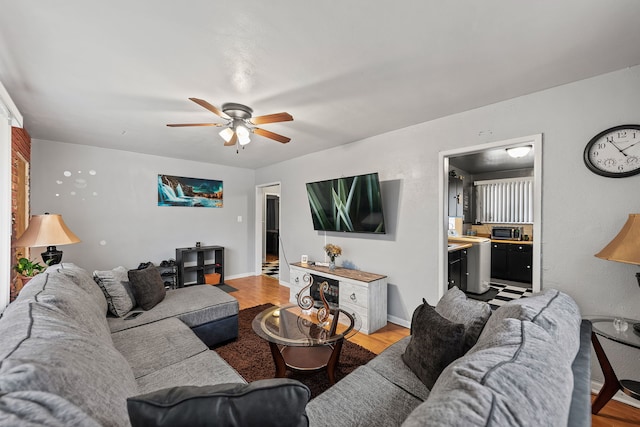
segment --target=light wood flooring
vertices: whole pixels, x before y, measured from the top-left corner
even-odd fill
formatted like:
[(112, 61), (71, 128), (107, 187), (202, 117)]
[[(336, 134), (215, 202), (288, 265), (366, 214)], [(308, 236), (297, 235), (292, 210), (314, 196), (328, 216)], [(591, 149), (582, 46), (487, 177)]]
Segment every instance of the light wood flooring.
[[(278, 280), (265, 276), (253, 276), (244, 278), (224, 281), (239, 290), (231, 294), (239, 301), (240, 309), (248, 308), (267, 303), (278, 304), (288, 303), (289, 297), (289, 288), (279, 285)], [(596, 415), (592, 415), (592, 427), (617, 427), (640, 426), (640, 409), (612, 400)], [(409, 334), (409, 329), (388, 322), (386, 327), (370, 335), (359, 333), (349, 340), (378, 354), (390, 345)]]

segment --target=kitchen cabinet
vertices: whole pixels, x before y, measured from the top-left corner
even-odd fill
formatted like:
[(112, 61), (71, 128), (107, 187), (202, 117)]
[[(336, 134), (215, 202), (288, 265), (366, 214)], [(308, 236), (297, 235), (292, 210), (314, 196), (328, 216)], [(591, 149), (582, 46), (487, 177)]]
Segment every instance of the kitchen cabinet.
[(532, 266), (533, 254), (531, 245), (526, 245), (510, 244), (508, 250), (508, 261), (510, 280), (518, 281), (519, 282), (532, 283)]
[(467, 277), (468, 273), (467, 260), (467, 249), (463, 249), (459, 250), (451, 251), (448, 254), (448, 287), (449, 289), (456, 286), (463, 291), (467, 291)]
[(499, 278), (503, 279), (507, 279), (508, 274), (507, 261), (508, 248), (509, 244), (503, 243), (491, 243), (491, 277)]
[(449, 192), (449, 210), (448, 217), (463, 217), (464, 213), (463, 184), (463, 179), (457, 176), (450, 176), (449, 179), (448, 194)]
[(511, 243), (500, 243), (492, 242), (491, 259), (491, 276), (494, 278), (527, 283), (532, 283), (532, 269), (533, 253), (531, 244), (522, 244), (517, 242)]

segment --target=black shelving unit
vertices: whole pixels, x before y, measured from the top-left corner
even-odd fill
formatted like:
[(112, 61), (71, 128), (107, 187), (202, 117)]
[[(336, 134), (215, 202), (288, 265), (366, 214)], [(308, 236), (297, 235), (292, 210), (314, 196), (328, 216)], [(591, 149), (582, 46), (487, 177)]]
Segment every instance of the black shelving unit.
[(205, 283), (205, 274), (216, 273), (220, 274), (220, 284), (224, 284), (224, 247), (220, 246), (203, 246), (199, 247), (176, 248), (177, 285), (181, 287)]
[(177, 273), (176, 264), (174, 260), (163, 260), (157, 268), (160, 273), (166, 289), (175, 289), (177, 286)]

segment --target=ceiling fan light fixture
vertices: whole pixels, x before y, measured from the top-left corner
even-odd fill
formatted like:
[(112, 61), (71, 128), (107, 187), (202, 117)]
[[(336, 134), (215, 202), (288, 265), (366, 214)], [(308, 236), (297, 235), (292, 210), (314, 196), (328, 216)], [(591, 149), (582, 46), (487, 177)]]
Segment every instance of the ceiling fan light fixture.
[(248, 128), (242, 125), (237, 125), (235, 129), (235, 131), (238, 137), (240, 145), (245, 145), (249, 143), (250, 141), (250, 132)]
[(225, 142), (229, 142), (233, 136), (233, 130), (227, 127), (220, 131), (219, 134)]
[(525, 156), (530, 152), (532, 148), (529, 144), (525, 146), (511, 147), (506, 149), (507, 152), (510, 157), (515, 158), (520, 158)]

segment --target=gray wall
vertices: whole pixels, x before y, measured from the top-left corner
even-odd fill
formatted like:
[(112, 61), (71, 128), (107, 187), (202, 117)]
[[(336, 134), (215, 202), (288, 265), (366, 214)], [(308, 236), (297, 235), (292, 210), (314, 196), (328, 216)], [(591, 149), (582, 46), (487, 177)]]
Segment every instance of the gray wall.
[[(251, 231), (254, 220), (254, 170), (230, 167), (57, 142), (34, 140), (32, 145), (31, 210), (33, 214), (60, 213), (71, 230), (83, 241), (78, 244), (58, 247), (65, 252), (62, 260), (72, 261), (88, 269), (109, 269), (119, 265), (132, 268), (144, 261), (159, 262), (164, 259), (175, 258), (175, 248), (193, 246), (197, 240), (204, 245), (220, 245), (225, 247), (225, 274), (227, 278), (253, 271), (253, 235)], [(223, 180), (224, 208), (157, 207), (157, 174)], [(242, 223), (237, 222), (237, 216), (242, 216)], [(71, 176), (65, 177), (64, 171), (69, 171)]]
[[(624, 179), (610, 179), (594, 175), (583, 165), (582, 154), (589, 139), (606, 128), (627, 123), (640, 123), (640, 66), (616, 72), (428, 122), (257, 170), (256, 183), (282, 182), (282, 210), (281, 236), (288, 261), (298, 261), (301, 254), (309, 254), (312, 260), (323, 259), (322, 247), (326, 241), (343, 246), (343, 255), (337, 263), (347, 260), (364, 270), (389, 275), (389, 316), (406, 320), (424, 296), (432, 305), (438, 301), (438, 192), (438, 152), (472, 145), (543, 133), (542, 282), (544, 288), (558, 288), (575, 298), (584, 314), (615, 314), (639, 318), (640, 292), (634, 275), (639, 267), (596, 259), (594, 255), (620, 230), (629, 213), (640, 212), (638, 194), (640, 175)], [(324, 234), (313, 231), (304, 182), (357, 174), (378, 171), (383, 184), (388, 234), (382, 237), (368, 235)], [(636, 351), (612, 343), (615, 348), (613, 362), (622, 375), (633, 378), (639, 367)], [(288, 272), (283, 265), (281, 280), (288, 281)], [(595, 368), (594, 379), (601, 379), (600, 371)]]

